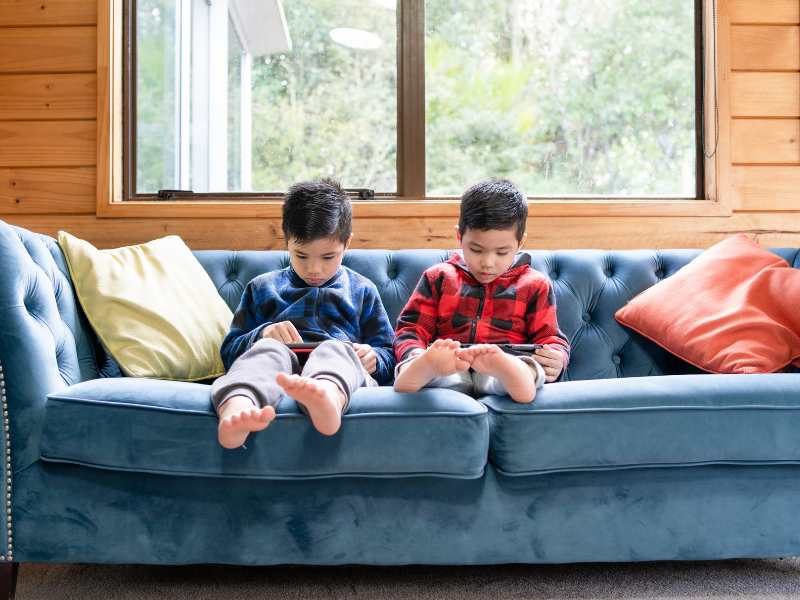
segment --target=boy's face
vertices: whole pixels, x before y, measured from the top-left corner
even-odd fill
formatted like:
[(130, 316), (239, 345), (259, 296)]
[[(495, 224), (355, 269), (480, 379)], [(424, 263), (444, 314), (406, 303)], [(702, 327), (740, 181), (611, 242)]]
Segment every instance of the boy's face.
[(337, 238), (329, 237), (314, 240), (309, 242), (301, 243), (292, 238), (289, 239), (287, 245), (291, 264), (296, 273), (310, 286), (315, 287), (322, 285), (335, 275), (341, 264), (346, 250), (349, 245), (349, 239), (346, 245)]
[(457, 234), (463, 253), (464, 259), (471, 273), (481, 284), (488, 284), (509, 269), (513, 263), (516, 252), (520, 249), (526, 238), (526, 233), (520, 242), (516, 237), (516, 228), (481, 230), (467, 228), (463, 235)]

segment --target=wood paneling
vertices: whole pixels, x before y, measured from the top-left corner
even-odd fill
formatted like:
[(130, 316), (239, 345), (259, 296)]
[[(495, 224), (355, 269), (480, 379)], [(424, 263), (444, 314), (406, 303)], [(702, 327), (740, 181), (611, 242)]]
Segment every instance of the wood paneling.
[[(94, 165), (115, 159), (114, 138), (93, 145), (96, 135), (95, 113), (104, 121), (113, 119), (118, 107), (111, 103), (111, 87), (105, 96), (109, 104), (89, 103), (76, 84), (80, 76), (52, 74), (83, 71), (91, 79), (97, 66), (111, 83), (118, 49), (97, 47), (95, 27), (99, 15), (112, 22), (119, 6), (118, 0), (43, 0), (39, 2), (0, 0), (0, 72), (42, 74), (0, 78), (0, 117), (13, 120), (0, 123), (0, 166), (51, 165), (41, 168), (0, 168), (0, 211), (4, 220), (52, 235), (62, 228), (105, 248), (135, 243), (174, 233), (182, 236), (193, 249), (283, 248), (280, 220), (274, 210), (236, 219), (212, 210), (214, 218), (180, 218), (166, 210), (160, 218), (96, 218), (92, 213), (93, 175), (99, 168), (65, 168), (73, 164)], [(647, 248), (706, 247), (736, 232), (750, 233), (765, 245), (800, 246), (800, 217), (768, 211), (800, 211), (800, 166), (759, 166), (763, 163), (800, 163), (800, 73), (800, 3), (796, 0), (719, 0), (719, 55), (720, 144), (716, 154), (720, 197), (745, 212), (699, 218), (683, 215), (643, 217), (644, 209), (625, 217), (612, 208), (600, 216), (587, 216), (576, 209), (559, 216), (535, 214), (529, 221), (529, 246), (539, 248)], [(356, 209), (354, 247), (389, 248), (427, 247), (453, 248), (455, 213), (444, 215), (427, 206), (389, 217), (377, 211)], [(48, 77), (57, 84), (46, 93), (39, 87)], [(41, 122), (35, 120), (52, 118), (88, 120)], [(103, 188), (113, 188), (103, 177)], [(732, 168), (731, 162), (749, 164)]]
[(96, 121), (53, 121), (49, 122), (29, 121), (0, 122), (0, 167), (72, 166), (94, 166), (96, 158), (95, 138), (96, 134)]
[(76, 168), (34, 168), (0, 169), (0, 214), (46, 214), (51, 213), (94, 214), (95, 200), (95, 181), (96, 175), (94, 167), (78, 167)]
[(0, 75), (0, 120), (92, 119), (96, 117), (96, 74), (72, 74), (10, 75)]
[(96, 67), (96, 27), (43, 27), (21, 28), (0, 28), (0, 73), (52, 73), (75, 72), (94, 72)]
[(733, 24), (750, 23), (793, 24), (800, 23), (800, 2), (796, 0), (730, 0), (727, 4), (728, 13)]
[[(768, 210), (791, 211), (800, 211), (800, 167), (762, 166), (745, 166), (733, 168), (734, 192), (737, 210), (760, 211)], [(796, 217), (790, 216), (794, 220), (800, 220)]]
[(750, 70), (795, 71), (800, 70), (800, 26), (731, 26), (731, 69), (736, 70)]
[[(800, 29), (796, 26), (800, 21), (800, 2), (793, 0), (720, 0), (720, 10), (729, 14), (732, 23), (731, 32), (733, 40), (731, 53), (732, 69), (730, 84), (732, 121), (730, 143), (733, 164), (731, 190), (734, 210), (755, 212), (749, 214), (766, 214), (770, 211), (800, 211), (800, 120), (800, 72)], [(792, 215), (779, 217), (798, 222)], [(737, 69), (763, 72), (736, 72)], [(780, 166), (788, 162), (792, 166)]]
[[(765, 245), (800, 247), (800, 219), (788, 219), (783, 214), (747, 213), (742, 212), (729, 217), (693, 218), (673, 218), (667, 227), (663, 218), (618, 217), (605, 219), (583, 217), (529, 219), (527, 247), (558, 249), (581, 248), (597, 248), (618, 249), (707, 247), (735, 233), (742, 232), (752, 236)], [(99, 219), (93, 216), (70, 216), (66, 215), (38, 216), (13, 215), (0, 217), (9, 222), (52, 236), (61, 228), (104, 249), (142, 242), (169, 234), (180, 235), (192, 249), (283, 249), (283, 242), (279, 219)], [(401, 221), (394, 219), (379, 219), (355, 220), (353, 247), (397, 249), (410, 248), (455, 248), (453, 219), (427, 219), (409, 218)]]
[(0, 0), (0, 23), (4, 26), (37, 26), (60, 25), (96, 25), (97, 13), (95, 0)]
[(735, 117), (800, 117), (800, 73), (768, 73), (736, 72), (731, 74), (731, 114)]
[(757, 119), (733, 119), (731, 129), (732, 162), (736, 164), (749, 163), (800, 163), (800, 120), (794, 119), (767, 120)]

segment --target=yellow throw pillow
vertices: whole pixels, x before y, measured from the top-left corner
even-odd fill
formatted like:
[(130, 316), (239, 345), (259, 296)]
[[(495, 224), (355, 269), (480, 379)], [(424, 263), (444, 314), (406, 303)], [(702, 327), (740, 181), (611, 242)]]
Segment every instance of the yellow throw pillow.
[(143, 244), (108, 250), (99, 250), (89, 243), (60, 230), (58, 240), (64, 253), (79, 300), (98, 337), (126, 375), (130, 376), (192, 381), (218, 376), (224, 373), (219, 347), (232, 321), (232, 313), (217, 291), (209, 276), (179, 236), (168, 236)]

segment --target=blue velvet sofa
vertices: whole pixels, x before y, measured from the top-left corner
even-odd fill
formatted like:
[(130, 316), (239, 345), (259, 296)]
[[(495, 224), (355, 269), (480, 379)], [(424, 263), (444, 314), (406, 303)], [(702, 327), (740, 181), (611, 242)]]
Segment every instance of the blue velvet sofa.
[[(532, 405), (517, 405), (505, 397), (472, 398), (447, 389), (400, 395), (387, 388), (359, 390), (337, 436), (319, 436), (290, 399), (280, 403), (276, 424), (248, 441), (246, 448), (228, 452), (217, 445), (208, 384), (125, 378), (104, 353), (78, 306), (63, 257), (54, 239), (0, 222), (0, 365), (2, 369), (2, 491), (6, 516), (0, 522), (0, 554), (7, 565), (22, 562), (301, 564), (444, 564), (547, 563), (786, 556), (800, 553), (800, 375), (788, 373), (757, 375), (710, 375), (698, 373), (615, 322), (613, 313), (638, 293), (687, 264), (700, 250), (636, 251), (531, 251), (535, 267), (554, 281), (561, 327), (572, 341), (572, 360), (561, 382), (546, 385)], [(353, 250), (345, 263), (375, 281), (391, 317), (395, 318), (423, 270), (448, 255), (437, 250)], [(232, 309), (250, 278), (288, 263), (281, 251), (197, 251), (196, 255)], [(798, 249), (774, 250), (796, 267), (800, 262)]]

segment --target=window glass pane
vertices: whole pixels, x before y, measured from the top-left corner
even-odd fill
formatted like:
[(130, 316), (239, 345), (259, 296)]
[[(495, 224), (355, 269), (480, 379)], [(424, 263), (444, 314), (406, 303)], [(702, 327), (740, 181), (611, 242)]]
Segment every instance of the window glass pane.
[(242, 71), (244, 56), (244, 50), (232, 20), (229, 20), (228, 39), (228, 130), (228, 155), (227, 168), (228, 172), (227, 185), (229, 190), (242, 190), (242, 154), (241, 150), (242, 140)]
[(494, 175), (511, 178), (529, 195), (561, 196), (578, 195), (695, 197), (694, 0), (426, 0), (426, 105), (427, 187), (429, 195), (457, 195), (476, 180)]
[(194, 192), (283, 192), (295, 181), (321, 176), (336, 177), (347, 187), (367, 187), (390, 194), (396, 190), (396, 78), (397, 28), (394, 2), (383, 0), (141, 0), (137, 1), (137, 193), (151, 193), (162, 188), (190, 187)]
[(285, 190), (292, 182), (317, 176), (338, 177), (346, 187), (369, 187), (381, 192), (394, 192), (396, 188), (396, 51), (396, 17), (393, 3), (379, 0), (285, 0), (283, 5), (293, 50), (253, 60), (253, 188), (259, 190)]
[(177, 188), (176, 87), (176, 0), (138, 0), (136, 8), (137, 79), (136, 128), (137, 158), (136, 170), (137, 186), (139, 192), (151, 193), (163, 188)]

